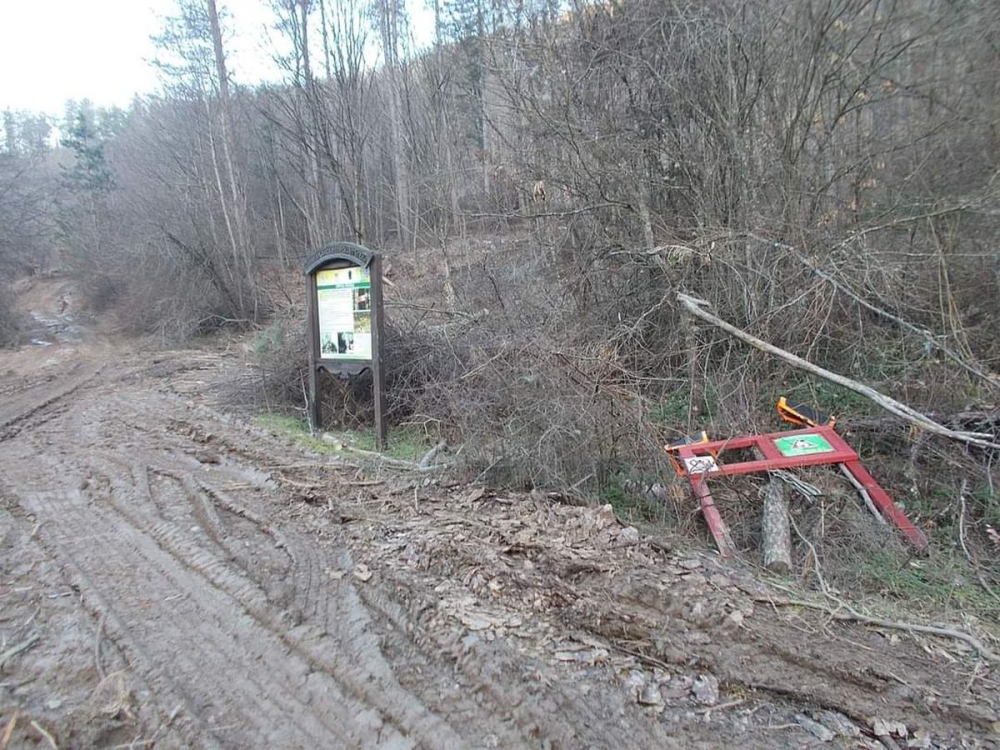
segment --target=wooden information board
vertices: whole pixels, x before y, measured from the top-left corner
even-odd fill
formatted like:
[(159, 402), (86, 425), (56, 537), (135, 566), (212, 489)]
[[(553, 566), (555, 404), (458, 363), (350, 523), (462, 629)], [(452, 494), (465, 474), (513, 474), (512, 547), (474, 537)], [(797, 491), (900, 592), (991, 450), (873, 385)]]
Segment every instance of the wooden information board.
[(314, 430), (321, 426), (321, 407), (317, 392), (319, 371), (324, 370), (335, 375), (347, 377), (358, 375), (368, 368), (372, 371), (375, 404), (376, 440), (379, 451), (387, 446), (384, 381), (382, 362), (384, 341), (381, 259), (378, 254), (353, 243), (339, 242), (327, 245), (313, 253), (306, 262), (304, 270), (307, 282), (307, 329), (309, 352), (309, 418)]

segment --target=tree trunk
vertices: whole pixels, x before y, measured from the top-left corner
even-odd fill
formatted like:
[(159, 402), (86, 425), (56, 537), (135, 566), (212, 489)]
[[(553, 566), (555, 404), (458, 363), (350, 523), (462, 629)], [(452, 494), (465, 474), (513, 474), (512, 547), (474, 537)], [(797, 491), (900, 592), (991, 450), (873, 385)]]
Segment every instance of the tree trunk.
[[(234, 142), (234, 135), (228, 75), (216, 0), (206, 0), (218, 80), (223, 135), (222, 140), (222, 149), (232, 202), (233, 223), (235, 228), (235, 234), (231, 236), (234, 246), (234, 253), (242, 265), (240, 272), (252, 289), (252, 273), (247, 240), (245, 209), (245, 196), (238, 179), (232, 153)], [(248, 318), (242, 294), (240, 300), (240, 317)], [(222, 196), (223, 209), (226, 201)]]
[(325, 0), (319, 0), (319, 4), (321, 24), (324, 55), (324, 67), (327, 85), (332, 79), (331, 65), (330, 62), (331, 57), (327, 21), (326, 8), (326, 4)]
[(310, 163), (312, 170), (314, 209), (314, 220), (310, 225), (311, 243), (313, 247), (318, 247), (329, 238), (330, 224), (327, 217), (331, 207), (327, 195), (325, 178), (321, 166), (321, 140), (320, 130), (322, 126), (319, 112), (319, 98), (313, 77), (309, 52), (308, 24), (309, 18), (309, 0), (300, 0), (301, 57), (305, 82), (305, 95), (312, 122), (312, 130), (309, 141)]
[(681, 320), (687, 356), (687, 364), (689, 383), (689, 403), (687, 419), (687, 425), (689, 429), (695, 428), (700, 419), (701, 412), (704, 399), (703, 380), (699, 363), (698, 321), (695, 317), (682, 311)]
[(384, 0), (382, 10), (382, 23), (383, 53), (388, 74), (388, 117), (392, 147), (391, 160), (396, 231), (400, 247), (408, 245), (410, 205), (410, 194), (406, 164), (406, 152), (402, 129), (403, 105), (402, 80), (403, 76), (400, 67), (399, 42), (400, 10), (398, 0)]
[(791, 543), (787, 492), (784, 482), (772, 474), (764, 491), (763, 530), (763, 551), (765, 567), (772, 572), (782, 574), (790, 573), (792, 567), (791, 556)]

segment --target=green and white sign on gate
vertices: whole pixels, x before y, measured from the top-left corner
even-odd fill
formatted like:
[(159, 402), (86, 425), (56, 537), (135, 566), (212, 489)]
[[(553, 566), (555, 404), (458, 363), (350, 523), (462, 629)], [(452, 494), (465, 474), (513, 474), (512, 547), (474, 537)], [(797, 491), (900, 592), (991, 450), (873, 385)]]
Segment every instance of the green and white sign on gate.
[(822, 436), (818, 434), (806, 434), (777, 438), (773, 440), (774, 444), (784, 457), (795, 457), (823, 453), (835, 452), (833, 446)]

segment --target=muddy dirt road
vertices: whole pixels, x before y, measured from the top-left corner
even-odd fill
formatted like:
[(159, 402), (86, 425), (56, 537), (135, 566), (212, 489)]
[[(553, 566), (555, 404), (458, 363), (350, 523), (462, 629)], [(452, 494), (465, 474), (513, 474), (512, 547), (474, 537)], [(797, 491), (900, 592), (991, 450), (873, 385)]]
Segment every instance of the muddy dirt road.
[(816, 745), (888, 747), (975, 746), (995, 738), (998, 700), (996, 667), (957, 642), (828, 621), (822, 614), (788, 604), (789, 594), (766, 587), (743, 570), (720, 567), (709, 554), (680, 551), (618, 523), (607, 509), (566, 506), (546, 497), (500, 493), (309, 454), (216, 408), (209, 385), (224, 376), (224, 360), (212, 352), (129, 353), (121, 347), (64, 341), (0, 356), (0, 747), (452, 748), (463, 747), (799, 747)]

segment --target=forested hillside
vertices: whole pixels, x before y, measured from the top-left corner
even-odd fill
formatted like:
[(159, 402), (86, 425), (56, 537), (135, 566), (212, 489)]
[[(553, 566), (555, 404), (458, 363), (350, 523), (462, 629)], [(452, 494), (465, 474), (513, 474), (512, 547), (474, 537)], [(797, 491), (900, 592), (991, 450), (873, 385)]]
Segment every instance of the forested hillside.
[[(1000, 726), (1000, 0), (61, 0), (4, 5), (0, 50), (0, 747), (637, 748), (793, 747), (938, 748), (997, 746)], [(160, 86), (119, 107), (139, 85), (108, 61), (143, 60), (127, 31), (140, 29)], [(334, 267), (333, 249), (372, 259), (352, 242), (381, 254), (367, 269)], [(264, 46), (247, 65), (247, 26), (257, 24)]]
[[(388, 260), (394, 418), (446, 435), (497, 476), (529, 484), (600, 482), (621, 463), (656, 466), (662, 441), (691, 426), (726, 431), (766, 423), (777, 395), (787, 391), (846, 416), (878, 416), (868, 401), (806, 377), (683, 314), (675, 297), (679, 291), (707, 301), (715, 315), (775, 345), (935, 414), (987, 408), (997, 403), (1000, 316), (1000, 185), (997, 181), (1000, 131), (1000, 5), (923, 0), (747, 0), (572, 3), (435, 0), (433, 44), (416, 49), (405, 5), (395, 0), (274, 0), (272, 40), (285, 80), (262, 85), (233, 80), (227, 66), (227, 26), (240, 11), (209, 0), (183, 0), (159, 39), (163, 91), (119, 111), (70, 103), (55, 147), (44, 117), (7, 111), (0, 163), (0, 250), (6, 278), (59, 267), (78, 277), (92, 311), (113, 313), (126, 331), (178, 342), (221, 328), (261, 328), (265, 389), (292, 409), (301, 407), (301, 258), (329, 240), (352, 240), (384, 252)], [(0, 336), (14, 336), (0, 296)]]

